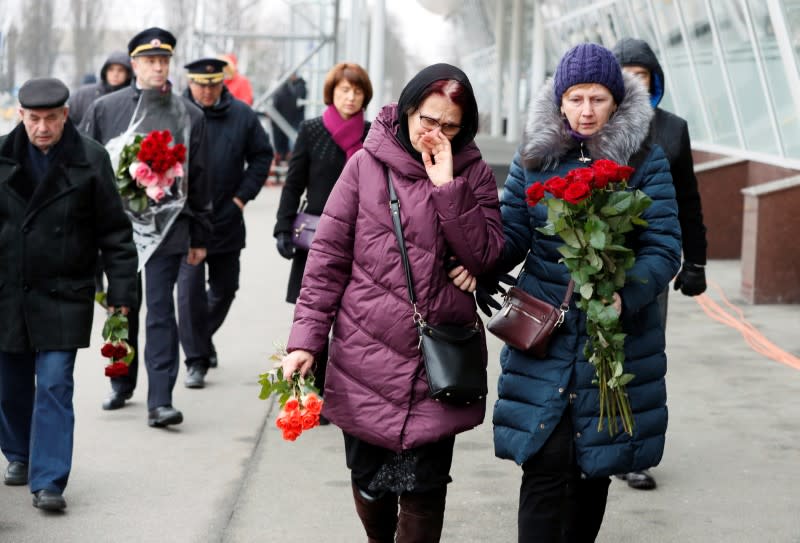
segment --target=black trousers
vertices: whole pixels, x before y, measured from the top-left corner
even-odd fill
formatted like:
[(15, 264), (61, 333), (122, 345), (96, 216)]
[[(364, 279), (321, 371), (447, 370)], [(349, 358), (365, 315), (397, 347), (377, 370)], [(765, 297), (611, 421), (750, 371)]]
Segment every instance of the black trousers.
[[(187, 366), (198, 365), (208, 368), (209, 357), (216, 352), (213, 343), (213, 337), (226, 318), (239, 287), (240, 265), (240, 250), (208, 255), (204, 262), (196, 266), (189, 265), (185, 260), (181, 262), (178, 280), (178, 295), (179, 335)], [(206, 289), (206, 268), (208, 272), (208, 289)]]
[(606, 505), (610, 478), (583, 478), (577, 465), (570, 414), (567, 410), (551, 435), (540, 450), (522, 465), (523, 472), (518, 515), (518, 543), (590, 543), (594, 541), (601, 527)]
[(186, 253), (165, 255), (153, 254), (145, 266), (145, 282), (147, 315), (146, 320), (146, 337), (144, 357), (148, 375), (148, 410), (161, 406), (172, 405), (172, 394), (179, 370), (179, 341), (174, 299), (174, 292), (181, 261), (186, 260)]

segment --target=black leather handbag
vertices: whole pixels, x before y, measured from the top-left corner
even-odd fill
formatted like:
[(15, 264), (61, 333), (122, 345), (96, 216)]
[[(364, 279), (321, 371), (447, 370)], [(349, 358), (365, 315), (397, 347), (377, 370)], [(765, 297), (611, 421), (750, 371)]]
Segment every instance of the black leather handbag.
[(482, 400), (488, 393), (486, 365), (483, 357), (484, 340), (476, 313), (474, 324), (468, 327), (447, 324), (435, 325), (426, 322), (418, 311), (410, 266), (406, 249), (399, 210), (399, 202), (391, 180), (391, 174), (387, 171), (391, 214), (404, 268), (410, 301), (414, 310), (413, 318), (419, 335), (419, 347), (424, 362), (429, 388), (429, 394), (433, 399), (457, 405), (465, 405)]

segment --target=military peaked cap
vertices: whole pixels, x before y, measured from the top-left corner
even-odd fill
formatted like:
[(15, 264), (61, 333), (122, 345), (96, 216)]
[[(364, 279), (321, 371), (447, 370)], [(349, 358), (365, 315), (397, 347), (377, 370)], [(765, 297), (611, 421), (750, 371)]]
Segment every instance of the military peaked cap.
[(152, 27), (142, 31), (134, 36), (128, 43), (128, 52), (130, 57), (164, 55), (172, 56), (177, 41), (174, 35), (168, 31), (158, 27)]
[(195, 83), (202, 85), (214, 85), (222, 82), (224, 78), (223, 68), (228, 64), (226, 61), (214, 58), (201, 58), (183, 66), (188, 70), (187, 77)]
[(21, 86), (18, 92), (18, 98), (21, 106), (26, 109), (49, 109), (63, 106), (66, 102), (69, 96), (69, 89), (62, 81), (56, 78), (35, 78), (27, 81)]

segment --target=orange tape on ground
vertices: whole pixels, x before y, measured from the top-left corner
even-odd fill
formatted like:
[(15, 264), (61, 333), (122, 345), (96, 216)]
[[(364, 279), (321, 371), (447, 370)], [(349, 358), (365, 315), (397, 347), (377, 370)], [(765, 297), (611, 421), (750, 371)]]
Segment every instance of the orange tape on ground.
[(743, 311), (728, 300), (723, 291), (717, 284), (709, 281), (709, 285), (718, 293), (728, 310), (720, 305), (706, 294), (695, 297), (697, 303), (709, 317), (740, 332), (747, 343), (754, 351), (766, 357), (796, 369), (800, 370), (800, 359), (788, 352), (783, 350), (768, 339), (754, 326), (745, 319)]

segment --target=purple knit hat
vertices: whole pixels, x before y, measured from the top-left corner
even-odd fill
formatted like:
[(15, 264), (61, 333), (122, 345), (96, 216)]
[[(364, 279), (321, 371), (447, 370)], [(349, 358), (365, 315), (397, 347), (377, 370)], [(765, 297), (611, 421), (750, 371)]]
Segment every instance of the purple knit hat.
[(564, 54), (559, 63), (554, 76), (554, 96), (556, 104), (560, 105), (564, 93), (575, 84), (594, 83), (605, 86), (611, 93), (616, 103), (620, 105), (625, 95), (625, 89), (620, 65), (611, 51), (596, 43), (583, 43), (574, 47)]

